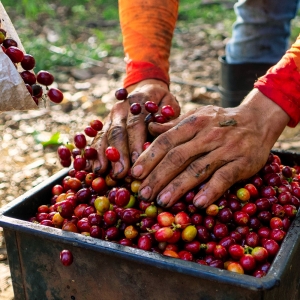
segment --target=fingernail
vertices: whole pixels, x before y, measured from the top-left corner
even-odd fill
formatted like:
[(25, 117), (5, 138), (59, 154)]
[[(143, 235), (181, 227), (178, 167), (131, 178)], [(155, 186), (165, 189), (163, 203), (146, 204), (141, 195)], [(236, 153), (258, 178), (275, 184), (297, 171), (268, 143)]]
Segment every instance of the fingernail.
[(139, 177), (141, 176), (143, 172), (143, 168), (142, 165), (138, 165), (136, 166), (131, 170), (131, 174), (135, 177)]
[(162, 193), (164, 194), (158, 196), (157, 201), (158, 204), (162, 206), (163, 206), (169, 203), (170, 200), (172, 195), (171, 196), (171, 192), (167, 191), (169, 192)]
[(114, 164), (114, 169), (113, 167), (114, 172), (113, 176), (116, 176), (123, 171), (124, 167), (122, 163), (119, 161)]
[(208, 200), (206, 196), (205, 195), (201, 195), (201, 196), (194, 198), (193, 202), (196, 207), (204, 207), (207, 203)]
[(138, 152), (134, 151), (134, 153), (133, 151), (131, 157), (132, 163), (136, 163), (134, 162), (138, 159), (139, 155)]
[(96, 172), (96, 174), (100, 172), (102, 166), (101, 165), (99, 161), (94, 161), (93, 167), (94, 171), (95, 174)]
[(144, 200), (146, 200), (150, 198), (152, 193), (152, 189), (148, 186), (144, 187), (139, 193), (139, 197), (143, 199)]

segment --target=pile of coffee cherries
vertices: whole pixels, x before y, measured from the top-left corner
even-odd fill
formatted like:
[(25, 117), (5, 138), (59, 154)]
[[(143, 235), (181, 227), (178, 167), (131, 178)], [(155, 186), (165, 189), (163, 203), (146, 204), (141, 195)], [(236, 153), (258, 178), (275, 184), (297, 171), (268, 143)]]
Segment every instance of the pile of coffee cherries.
[[(38, 105), (40, 100), (46, 100), (48, 97), (53, 103), (58, 103), (62, 102), (63, 98), (63, 93), (59, 89), (55, 88), (48, 88), (54, 81), (54, 76), (50, 72), (42, 70), (35, 74), (33, 70), (35, 66), (35, 60), (33, 56), (29, 54), (24, 54), (22, 50), (18, 48), (17, 42), (13, 39), (6, 36), (7, 34), (5, 30), (0, 28), (0, 44), (3, 51), (10, 59), (16, 67), (19, 63), (23, 70), (20, 74), (26, 86), (28, 91), (37, 105)], [(44, 86), (46, 91), (44, 91), (43, 86)]]
[[(141, 182), (132, 177), (130, 172), (122, 179), (115, 179), (111, 168), (102, 176), (86, 170), (89, 161), (97, 158), (97, 151), (87, 144), (88, 137), (94, 137), (103, 127), (101, 120), (92, 120), (83, 133), (76, 133), (74, 137), (74, 145), (69, 144), (58, 148), (58, 155), (62, 165), (68, 167), (73, 165), (60, 184), (53, 186), (51, 200), (38, 208), (35, 216), (29, 221), (95, 238), (175, 258), (260, 278), (266, 275), (300, 206), (300, 167), (283, 165), (279, 156), (271, 153), (264, 167), (256, 174), (247, 180), (235, 184), (219, 199), (205, 209), (200, 209), (194, 206), (193, 201), (195, 195), (203, 187), (204, 183), (187, 192), (179, 201), (170, 208), (163, 208), (154, 203), (146, 202), (138, 198), (138, 192)], [(111, 146), (106, 149), (107, 159), (114, 163), (120, 159), (119, 151)], [(64, 265), (68, 265), (68, 261), (63, 261)], [(72, 257), (69, 252), (67, 257)]]

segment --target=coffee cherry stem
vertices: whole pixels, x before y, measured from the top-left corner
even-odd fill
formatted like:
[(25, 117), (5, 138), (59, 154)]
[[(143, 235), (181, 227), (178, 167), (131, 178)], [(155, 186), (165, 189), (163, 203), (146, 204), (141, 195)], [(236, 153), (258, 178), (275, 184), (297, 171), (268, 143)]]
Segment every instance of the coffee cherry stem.
[(253, 250), (253, 248), (249, 246), (245, 245), (244, 248), (245, 249), (244, 252), (246, 254), (251, 254)]

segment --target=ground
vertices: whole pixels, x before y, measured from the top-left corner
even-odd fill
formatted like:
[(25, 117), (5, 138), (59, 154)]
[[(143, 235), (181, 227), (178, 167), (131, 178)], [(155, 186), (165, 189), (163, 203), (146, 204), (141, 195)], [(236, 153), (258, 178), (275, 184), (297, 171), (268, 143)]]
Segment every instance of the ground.
[[(0, 125), (1, 131), (0, 142), (0, 194), (1, 198), (0, 207), (4, 206), (33, 187), (45, 180), (62, 168), (58, 162), (56, 154), (56, 147), (43, 147), (38, 141), (49, 139), (54, 133), (59, 132), (64, 141), (70, 140), (75, 132), (83, 130), (90, 120), (100, 116), (102, 120), (115, 102), (114, 91), (121, 86), (124, 73), (125, 65), (122, 58), (114, 57), (108, 57), (99, 64), (84, 69), (68, 68), (61, 70), (64, 79), (57, 82), (58, 87), (64, 92), (65, 100), (61, 105), (52, 105), (35, 111), (17, 112), (3, 112), (0, 116)], [(224, 54), (224, 46), (228, 36), (221, 24), (208, 25), (204, 24), (195, 24), (184, 30), (176, 30), (174, 38), (175, 43), (180, 46), (173, 50), (171, 56), (171, 91), (175, 94), (181, 105), (183, 113), (191, 108), (209, 104), (220, 105), (220, 95), (217, 89), (219, 82), (219, 68), (218, 57)], [(1, 230), (0, 235), (0, 299), (5, 300), (13, 299), (13, 294), (10, 275), (3, 236)], [(287, 128), (276, 144), (275, 148), (300, 151), (300, 137), (299, 128), (293, 129)], [(219, 35), (212, 42), (208, 37), (217, 30)]]

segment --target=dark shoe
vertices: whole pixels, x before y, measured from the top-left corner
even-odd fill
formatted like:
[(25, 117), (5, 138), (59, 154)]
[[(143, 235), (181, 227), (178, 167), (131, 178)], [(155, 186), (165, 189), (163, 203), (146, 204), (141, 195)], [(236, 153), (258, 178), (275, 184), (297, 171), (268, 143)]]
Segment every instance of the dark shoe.
[(247, 94), (253, 89), (253, 85), (256, 80), (260, 77), (264, 75), (269, 68), (273, 66), (272, 64), (264, 63), (255, 63), (233, 64), (227, 64), (225, 56), (218, 58), (221, 64), (220, 73), (220, 82), (219, 89), (221, 96), (221, 107), (234, 107), (239, 105)]

